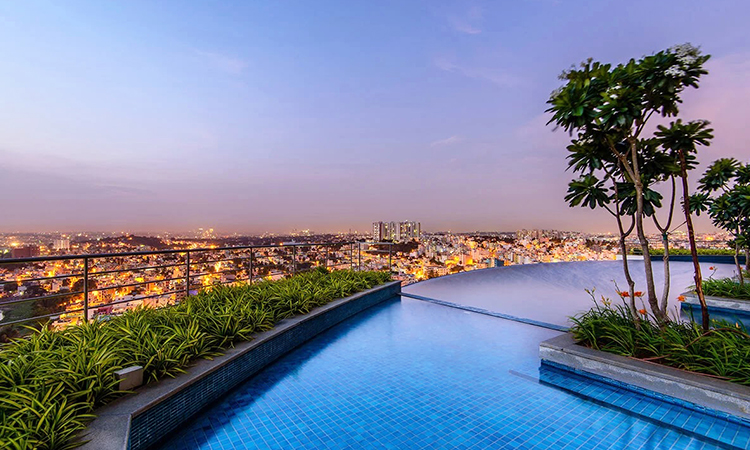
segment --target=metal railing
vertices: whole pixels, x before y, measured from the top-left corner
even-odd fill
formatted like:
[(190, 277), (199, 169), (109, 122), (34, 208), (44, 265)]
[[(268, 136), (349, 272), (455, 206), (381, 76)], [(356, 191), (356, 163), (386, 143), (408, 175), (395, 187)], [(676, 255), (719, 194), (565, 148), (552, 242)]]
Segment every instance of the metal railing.
[(301, 243), (114, 253), (33, 257), (29, 258), (0, 259), (0, 332), (7, 334), (10, 327), (32, 322), (51, 321), (58, 327), (99, 316), (116, 314), (145, 303), (153, 308), (174, 304), (208, 286), (241, 282), (252, 283), (260, 279), (278, 279), (321, 267), (333, 270), (343, 269), (360, 270), (392, 270), (393, 244), (389, 242), (342, 242), (338, 243)]

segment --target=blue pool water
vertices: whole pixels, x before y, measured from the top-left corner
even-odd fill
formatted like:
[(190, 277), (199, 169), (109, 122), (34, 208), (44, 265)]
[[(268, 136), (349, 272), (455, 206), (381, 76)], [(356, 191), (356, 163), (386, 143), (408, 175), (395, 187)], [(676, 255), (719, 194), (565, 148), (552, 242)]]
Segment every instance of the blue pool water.
[[(623, 273), (622, 261), (587, 261), (511, 266), (479, 270), (435, 278), (404, 287), (404, 292), (430, 298), (489, 310), (564, 326), (570, 326), (569, 317), (592, 308), (593, 302), (583, 289), (595, 289), (597, 300), (602, 295), (615, 302), (619, 302), (616, 286), (624, 290), (627, 286)], [(668, 296), (670, 315), (679, 315), (679, 303), (676, 298), (693, 284), (693, 267), (691, 262), (673, 261), (670, 265), (671, 290)], [(705, 278), (712, 273), (715, 279), (732, 276), (734, 272), (734, 265), (701, 263)], [(630, 269), (636, 284), (636, 290), (646, 291), (643, 261), (631, 261)], [(655, 262), (653, 266), (657, 295), (661, 297), (663, 282), (663, 265)], [(643, 307), (648, 308), (644, 298)], [(715, 273), (708, 268), (715, 267)]]
[[(747, 429), (719, 424), (712, 434), (712, 425), (674, 405), (653, 412), (670, 422), (666, 425), (650, 415), (655, 407), (642, 404), (641, 397), (617, 391), (622, 407), (608, 407), (603, 403), (539, 381), (538, 342), (558, 335), (557, 331), (405, 298), (392, 300), (369, 310), (320, 335), (260, 373), (183, 428), (160, 448), (164, 450), (191, 449), (219, 450), (252, 448), (265, 449), (352, 449), (371, 448), (394, 449), (690, 449), (747, 448), (750, 434)], [(700, 425), (685, 431), (678, 425), (692, 420)], [(606, 395), (606, 386), (597, 390), (597, 394)], [(717, 441), (721, 437), (732, 446)]]

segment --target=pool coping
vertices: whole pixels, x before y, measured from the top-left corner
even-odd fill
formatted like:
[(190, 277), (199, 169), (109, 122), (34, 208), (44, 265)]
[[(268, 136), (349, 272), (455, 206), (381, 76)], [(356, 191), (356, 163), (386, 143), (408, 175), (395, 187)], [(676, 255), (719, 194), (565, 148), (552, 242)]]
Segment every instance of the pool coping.
[[(401, 281), (392, 281), (344, 298), (338, 299), (314, 309), (310, 313), (281, 320), (273, 329), (253, 335), (253, 340), (238, 343), (232, 348), (224, 350), (223, 355), (211, 359), (199, 359), (188, 367), (185, 374), (181, 374), (173, 378), (165, 378), (137, 389), (131, 394), (126, 395), (94, 411), (97, 416), (87, 427), (80, 438), (86, 442), (80, 448), (86, 450), (129, 450), (131, 446), (130, 438), (132, 419), (155, 407), (163, 404), (177, 394), (206, 379), (220, 369), (225, 368), (233, 362), (290, 331), (316, 319), (329, 319), (322, 326), (322, 332), (340, 323), (355, 314), (398, 295), (401, 290)], [(357, 303), (364, 303), (368, 300), (374, 301), (374, 304), (364, 304), (360, 310), (340, 319), (328, 314), (346, 305)], [(278, 351), (272, 356), (270, 361), (251, 373), (247, 373), (246, 380), (291, 350)], [(224, 393), (232, 389), (233, 385), (225, 388)], [(296, 348), (307, 340), (292, 346)], [(152, 446), (158, 439), (145, 447)]]
[(597, 376), (633, 386), (696, 405), (700, 408), (717, 411), (746, 420), (750, 420), (750, 387), (745, 386), (646, 361), (626, 357), (588, 348), (577, 344), (570, 332), (539, 343), (539, 352), (542, 362), (549, 361), (576, 371), (589, 373)]
[[(705, 296), (706, 304), (708, 307), (728, 311), (728, 312), (737, 311), (744, 313), (750, 314), (750, 300), (746, 300), (722, 297), (710, 296)], [(696, 293), (688, 291), (681, 294), (685, 299), (682, 305), (686, 304), (699, 307), (701, 306)]]

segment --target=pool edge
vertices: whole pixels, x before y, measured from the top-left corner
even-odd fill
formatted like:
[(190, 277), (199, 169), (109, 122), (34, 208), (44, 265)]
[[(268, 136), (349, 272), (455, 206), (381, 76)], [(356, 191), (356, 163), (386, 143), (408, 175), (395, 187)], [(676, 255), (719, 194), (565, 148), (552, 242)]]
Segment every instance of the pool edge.
[[(145, 386), (95, 411), (97, 418), (91, 422), (80, 437), (87, 442), (79, 448), (86, 450), (143, 450), (151, 447), (207, 406), (239, 384), (256, 374), (285, 354), (319, 334), (358, 313), (398, 295), (401, 290), (401, 281), (393, 281), (345, 298), (335, 300), (306, 314), (282, 320), (271, 330), (254, 335), (254, 340), (239, 343), (233, 348), (225, 350), (223, 355), (210, 360), (202, 359), (195, 362), (187, 369), (187, 373)], [(189, 400), (184, 399), (189, 391), (195, 391)], [(250, 358), (255, 353), (258, 358)], [(209, 383), (213, 379), (220, 382)]]
[(591, 349), (577, 344), (569, 332), (542, 342), (539, 347), (539, 355), (542, 362), (548, 361), (575, 371), (591, 374), (597, 377), (628, 385), (695, 405), (706, 410), (719, 412), (746, 421), (750, 421), (750, 387), (724, 381), (666, 366)]

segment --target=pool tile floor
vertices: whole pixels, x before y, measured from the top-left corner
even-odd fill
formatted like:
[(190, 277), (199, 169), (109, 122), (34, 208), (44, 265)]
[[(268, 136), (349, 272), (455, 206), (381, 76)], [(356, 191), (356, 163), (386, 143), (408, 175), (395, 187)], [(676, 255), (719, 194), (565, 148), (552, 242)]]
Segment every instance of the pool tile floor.
[[(712, 424), (699, 420), (682, 424), (671, 418), (673, 426), (663, 426), (654, 418), (627, 412), (628, 405), (638, 407), (638, 395), (620, 392), (622, 407), (616, 409), (539, 381), (538, 343), (559, 334), (555, 331), (404, 298), (371, 309), (323, 334), (278, 361), (193, 420), (161, 446), (161, 450), (296, 449), (692, 449), (748, 448), (749, 429), (712, 430)], [(723, 444), (704, 435), (736, 433)], [(691, 432), (681, 432), (680, 427), (689, 428)]]

